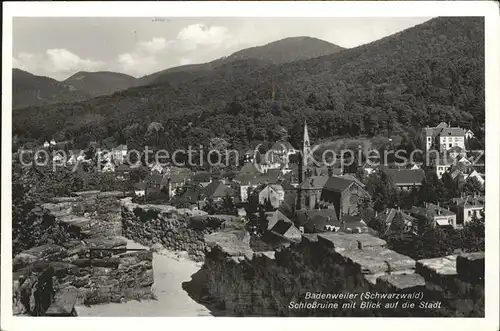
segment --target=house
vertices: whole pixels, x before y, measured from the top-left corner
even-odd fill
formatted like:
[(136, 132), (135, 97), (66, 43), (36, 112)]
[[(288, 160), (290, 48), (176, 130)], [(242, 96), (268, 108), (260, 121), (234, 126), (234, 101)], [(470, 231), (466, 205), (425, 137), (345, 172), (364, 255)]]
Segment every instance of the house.
[(457, 163), (460, 163), (466, 165), (470, 165), (472, 164), (470, 160), (466, 158), (468, 157), (465, 156), (463, 156), (457, 160)]
[(298, 228), (292, 222), (281, 219), (268, 231), (272, 234), (282, 239), (293, 242), (300, 243), (302, 239), (302, 234)]
[(60, 163), (64, 160), (64, 156), (61, 153), (57, 152), (53, 157), (52, 161), (55, 163)]
[(259, 204), (260, 204), (264, 205), (266, 201), (267, 200), (273, 208), (278, 208), (284, 200), (284, 196), (285, 194), (283, 189), (281, 185), (275, 184), (270, 184), (266, 186), (259, 192)]
[(124, 162), (127, 155), (128, 150), (127, 145), (120, 145), (117, 147), (112, 149), (111, 154), (112, 159), (114, 160), (116, 164), (120, 164)]
[(45, 141), (43, 145), (44, 148), (48, 148), (50, 146), (49, 142)]
[(145, 196), (146, 189), (146, 185), (144, 182), (134, 183), (134, 192), (136, 196), (140, 197)]
[(251, 190), (256, 188), (261, 185), (278, 184), (278, 178), (272, 176), (272, 174), (262, 174), (258, 173), (257, 175), (239, 175), (234, 181), (239, 185), (239, 189), (240, 193), (239, 195), (241, 200), (240, 201), (244, 202), (248, 201), (248, 194)]
[(325, 228), (326, 231), (336, 232), (353, 233), (368, 233), (376, 235), (376, 231), (368, 227), (362, 218), (358, 215), (345, 215), (342, 220), (335, 220), (333, 225), (326, 225)]
[(114, 163), (110, 160), (103, 166), (102, 171), (103, 172), (113, 172), (115, 171), (115, 167)]
[(449, 157), (445, 156), (440, 156), (434, 160), (435, 170), (436, 173), (438, 178), (441, 179), (443, 174), (448, 171), (451, 171), (452, 168), (457, 162)]
[(455, 159), (459, 158), (463, 158), (466, 157), (466, 153), (465, 149), (459, 146), (454, 146), (447, 151), (447, 152), (449, 156)]
[(356, 181), (346, 178), (338, 176), (331, 176), (325, 184), (322, 191), (321, 200), (325, 202), (333, 205), (337, 213), (337, 218), (342, 220), (342, 216), (346, 214), (351, 215), (357, 214), (358, 206), (362, 199), (370, 199), (369, 193)]
[(150, 164), (150, 173), (153, 174), (163, 174), (164, 170), (164, 168), (160, 163), (156, 162)]
[(168, 178), (164, 176), (155, 174), (156, 175), (150, 175), (146, 176), (145, 183), (146, 187), (145, 191), (146, 195), (158, 194), (162, 192), (163, 191), (167, 190), (167, 192), (170, 192), (169, 188), (170, 184)]
[(425, 178), (425, 174), (424, 170), (420, 169), (413, 170), (407, 169), (386, 169), (385, 171), (392, 180), (396, 187), (402, 190), (408, 190), (413, 187), (417, 187), (422, 185)]
[(464, 182), (470, 179), (470, 178), (474, 178), (480, 183), (483, 188), (485, 183), (485, 179), (484, 175), (479, 172), (475, 167), (470, 164), (459, 163), (454, 166), (450, 169), (452, 179), (456, 179)]
[(244, 157), (243, 159), (244, 163), (252, 163), (257, 162), (258, 158), (259, 160), (261, 156), (259, 151), (257, 150), (259, 149), (251, 150), (253, 149), (249, 150), (244, 153)]
[(269, 169), (277, 169), (286, 168), (289, 163), (289, 157), (297, 153), (297, 150), (293, 148), (293, 146), (287, 141), (278, 141), (272, 146), (264, 156), (270, 166)]
[(271, 230), (272, 227), (278, 223), (278, 221), (283, 220), (285, 221), (293, 224), (293, 222), (279, 210), (274, 210), (276, 211), (269, 212), (265, 212), (265, 216), (267, 223), (267, 230)]
[[(397, 209), (392, 208), (388, 208), (382, 212), (376, 212), (374, 218), (382, 222), (386, 227), (386, 234), (390, 232), (401, 232), (405, 233), (414, 231), (417, 225), (417, 219), (413, 217), (399, 208)], [(403, 224), (402, 228), (398, 227)]]
[(484, 196), (475, 196), (467, 196), (453, 199), (453, 202), (450, 206), (450, 210), (454, 212), (457, 216), (456, 223), (457, 227), (461, 227), (472, 220), (474, 216), (480, 219), (481, 215), (481, 212), (483, 212), (485, 207), (485, 200)]
[(57, 144), (55, 140), (53, 138), (50, 142), (50, 145), (55, 146)]
[(442, 122), (437, 126), (433, 128), (427, 127), (423, 129), (423, 134), (426, 145), (427, 150), (431, 150), (432, 148), (436, 148), (440, 151), (443, 152), (448, 150), (455, 146), (462, 147), (460, 148), (465, 149), (465, 132), (463, 128), (457, 127), (450, 127), (447, 123)]
[(299, 209), (318, 209), (321, 199), (322, 191), (326, 183), (330, 177), (326, 176), (313, 176), (308, 178), (307, 178), (300, 184), (298, 189), (300, 190), (299, 199), (298, 203)]
[(220, 201), (227, 196), (233, 197), (234, 196), (234, 192), (231, 187), (225, 185), (222, 181), (218, 180), (213, 180), (210, 184), (205, 187), (203, 192), (206, 199), (211, 199), (214, 201)]
[(296, 214), (296, 225), (299, 229), (303, 228), (305, 233), (311, 233), (322, 232), (326, 231), (327, 226), (333, 226), (338, 224), (337, 213), (333, 207), (325, 209), (303, 210), (298, 210)]
[(115, 173), (117, 174), (117, 178), (124, 179), (125, 177), (130, 171), (131, 170), (129, 166), (125, 164), (121, 164), (115, 167)]
[(434, 226), (438, 225), (442, 227), (456, 227), (457, 225), (456, 214), (447, 209), (440, 206), (439, 203), (437, 205), (430, 203), (425, 203), (425, 207), (417, 207), (413, 206), (409, 211), (409, 215), (419, 220), (422, 220)]
[(466, 139), (470, 139), (474, 138), (474, 134), (472, 130), (468, 129), (465, 133), (465, 137)]

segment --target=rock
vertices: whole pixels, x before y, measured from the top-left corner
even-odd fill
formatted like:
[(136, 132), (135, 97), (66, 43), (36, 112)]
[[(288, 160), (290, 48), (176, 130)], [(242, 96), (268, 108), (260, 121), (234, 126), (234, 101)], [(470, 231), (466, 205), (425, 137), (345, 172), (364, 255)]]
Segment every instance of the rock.
[(150, 249), (152, 253), (153, 252), (156, 253), (160, 251), (164, 248), (163, 245), (159, 244), (160, 243), (156, 243), (152, 245)]
[(12, 263), (13, 269), (13, 271), (15, 271), (25, 267), (33, 263), (39, 259), (38, 257), (30, 254), (24, 253), (18, 253), (14, 258)]

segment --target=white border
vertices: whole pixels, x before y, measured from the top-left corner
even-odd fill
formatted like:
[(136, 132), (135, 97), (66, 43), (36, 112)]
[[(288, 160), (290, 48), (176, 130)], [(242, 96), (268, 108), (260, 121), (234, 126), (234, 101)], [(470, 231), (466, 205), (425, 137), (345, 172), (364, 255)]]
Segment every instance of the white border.
[[(1, 301), (1, 330), (32, 329), (53, 331), (58, 329), (82, 330), (103, 329), (136, 330), (145, 329), (179, 329), (188, 327), (197, 328), (203, 322), (203, 328), (221, 329), (225, 328), (234, 330), (264, 328), (295, 330), (315, 328), (358, 329), (362, 327), (384, 330), (401, 324), (407, 330), (421, 330), (427, 328), (449, 328), (455, 330), (499, 330), (498, 314), (499, 310), (498, 294), (499, 290), (499, 209), (499, 155), (498, 132), (500, 103), (499, 98), (500, 83), (499, 14), (498, 4), (492, 1), (401, 1), (299, 2), (182, 2), (16, 2), (3, 3), (3, 60), (2, 121), (2, 239)], [(447, 16), (485, 16), (486, 64), (486, 141), (488, 177), (486, 184), (486, 194), (488, 202), (486, 206), (486, 295), (485, 318), (339, 318), (254, 318), (246, 321), (236, 318), (203, 319), (197, 318), (142, 318), (138, 317), (120, 318), (12, 318), (12, 287), (11, 235), (11, 138), (12, 20), (13, 16), (36, 17), (328, 17), (424, 17)]]

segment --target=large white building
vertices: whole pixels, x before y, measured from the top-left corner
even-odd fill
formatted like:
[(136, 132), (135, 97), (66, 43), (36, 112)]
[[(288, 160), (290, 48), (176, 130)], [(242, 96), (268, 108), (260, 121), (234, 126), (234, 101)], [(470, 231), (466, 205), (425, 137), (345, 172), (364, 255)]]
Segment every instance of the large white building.
[(465, 130), (459, 127), (450, 127), (447, 123), (442, 122), (437, 126), (432, 128), (428, 127), (423, 129), (423, 133), (426, 145), (427, 150), (436, 149), (442, 152), (447, 151), (455, 146), (465, 150)]

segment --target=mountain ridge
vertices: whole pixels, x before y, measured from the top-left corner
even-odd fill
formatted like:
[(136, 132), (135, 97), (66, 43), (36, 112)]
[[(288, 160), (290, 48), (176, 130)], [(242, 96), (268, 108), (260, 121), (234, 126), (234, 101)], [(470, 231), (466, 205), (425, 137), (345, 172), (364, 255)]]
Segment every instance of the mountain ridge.
[[(42, 107), (24, 109), (13, 114), (13, 132), (20, 136), (41, 139), (57, 134), (73, 138), (84, 146), (90, 140), (114, 139), (119, 143), (126, 143), (137, 148), (144, 145), (165, 147), (169, 149), (198, 145), (216, 137), (227, 139), (235, 149), (242, 149), (257, 141), (279, 141), (286, 135), (294, 146), (299, 146), (303, 121), (307, 119), (310, 135), (316, 139), (325, 139), (336, 136), (388, 135), (442, 122), (465, 125), (476, 132), (484, 122), (484, 18), (443, 17), (434, 19), (371, 43), (325, 56), (277, 65), (260, 65), (258, 61), (243, 60), (232, 62), (195, 79), (174, 84), (167, 82), (149, 86), (134, 87), (114, 94), (68, 105), (56, 105), (49, 113)], [(162, 124), (164, 132), (153, 139), (147, 135), (147, 127), (153, 122)], [(273, 100), (272, 81), (276, 82)]]

